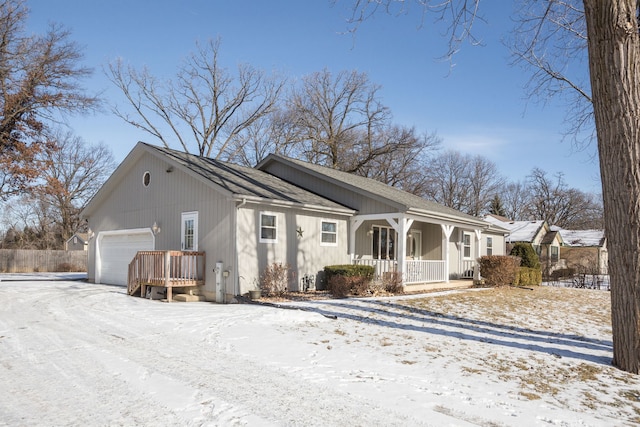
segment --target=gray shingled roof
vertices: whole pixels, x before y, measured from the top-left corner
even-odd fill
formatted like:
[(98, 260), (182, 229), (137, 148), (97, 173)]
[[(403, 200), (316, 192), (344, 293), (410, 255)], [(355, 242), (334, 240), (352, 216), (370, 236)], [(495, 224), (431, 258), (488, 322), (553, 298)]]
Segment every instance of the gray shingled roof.
[(305, 205), (311, 205), (325, 208), (341, 210), (349, 209), (339, 204), (296, 186), (267, 173), (253, 168), (241, 166), (166, 148), (143, 143), (147, 147), (157, 151), (207, 180), (226, 190), (235, 196), (244, 197), (255, 197), (270, 200), (281, 201)]
[(294, 164), (301, 168), (310, 170), (317, 174), (324, 176), (337, 183), (351, 187), (354, 191), (363, 192), (373, 198), (382, 199), (398, 206), (399, 210), (409, 211), (412, 210), (443, 215), (450, 217), (457, 218), (465, 222), (487, 223), (480, 218), (475, 217), (407, 192), (372, 179), (341, 171), (274, 154), (271, 154), (269, 157), (280, 159), (285, 162), (289, 162)]

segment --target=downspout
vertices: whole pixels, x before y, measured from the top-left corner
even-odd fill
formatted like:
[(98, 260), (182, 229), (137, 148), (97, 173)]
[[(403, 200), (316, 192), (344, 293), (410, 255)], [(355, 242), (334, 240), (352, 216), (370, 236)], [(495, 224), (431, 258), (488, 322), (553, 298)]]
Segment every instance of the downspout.
[(233, 277), (234, 286), (234, 295), (240, 295), (240, 289), (239, 278), (240, 280), (239, 271), (239, 260), (237, 248), (238, 248), (237, 240), (238, 236), (237, 230), (238, 224), (238, 220), (237, 220), (239, 209), (243, 207), (247, 203), (246, 198), (242, 198), (241, 203), (237, 205), (234, 214), (233, 223), (233, 243), (234, 261), (235, 265)]

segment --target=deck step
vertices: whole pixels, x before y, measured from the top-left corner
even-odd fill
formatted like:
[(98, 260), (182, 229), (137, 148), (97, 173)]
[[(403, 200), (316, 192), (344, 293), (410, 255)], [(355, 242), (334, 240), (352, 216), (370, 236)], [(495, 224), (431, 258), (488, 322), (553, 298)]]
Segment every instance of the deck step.
[(173, 300), (175, 301), (182, 302), (191, 302), (202, 301), (206, 301), (206, 300), (205, 296), (201, 295), (178, 294), (177, 294), (173, 296)]

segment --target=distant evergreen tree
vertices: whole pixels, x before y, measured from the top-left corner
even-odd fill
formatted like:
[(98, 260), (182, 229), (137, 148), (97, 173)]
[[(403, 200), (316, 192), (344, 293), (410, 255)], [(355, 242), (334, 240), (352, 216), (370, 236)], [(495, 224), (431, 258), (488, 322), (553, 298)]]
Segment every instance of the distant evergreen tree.
[(490, 215), (491, 214), (497, 215), (505, 217), (506, 213), (500, 197), (496, 194), (493, 198), (490, 204), (489, 211)]

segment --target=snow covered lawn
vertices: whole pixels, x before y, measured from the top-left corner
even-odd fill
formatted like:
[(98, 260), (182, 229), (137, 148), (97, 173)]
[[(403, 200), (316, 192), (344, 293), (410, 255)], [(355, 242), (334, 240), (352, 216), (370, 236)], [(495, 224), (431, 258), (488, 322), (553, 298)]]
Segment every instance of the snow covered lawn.
[(407, 297), (312, 301), (279, 304), (280, 308), (262, 305), (219, 305), (208, 303), (166, 303), (127, 296), (124, 288), (69, 281), (42, 281), (0, 282), (0, 425), (223, 425), (363, 425), (437, 425), (472, 426), (534, 425), (593, 426), (632, 425), (640, 423), (640, 378), (611, 368), (611, 330), (609, 320), (609, 292), (603, 291), (551, 288), (458, 291)]

